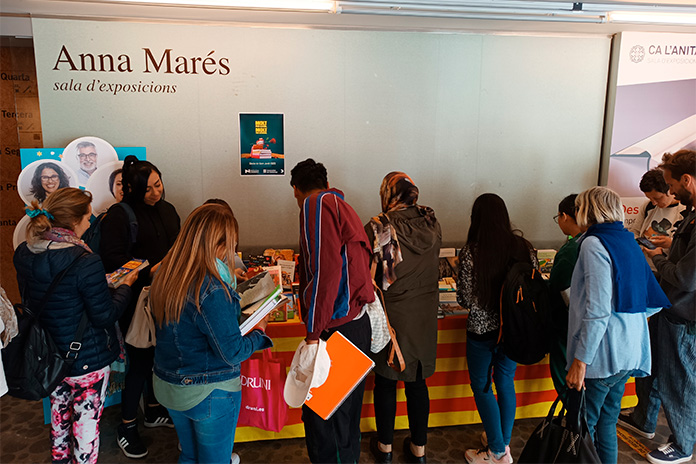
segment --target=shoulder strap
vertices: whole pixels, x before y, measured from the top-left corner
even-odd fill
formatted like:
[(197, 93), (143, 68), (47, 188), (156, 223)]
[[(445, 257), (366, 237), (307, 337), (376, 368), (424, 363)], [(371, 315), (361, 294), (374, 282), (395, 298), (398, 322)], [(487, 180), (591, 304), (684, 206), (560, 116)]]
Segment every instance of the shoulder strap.
[[(83, 311), (82, 316), (75, 335), (73, 338), (74, 341), (70, 343), (68, 351), (65, 356), (66, 362), (72, 364), (75, 360), (81, 347), (81, 342), (88, 320), (86, 311)], [(46, 293), (45, 293), (34, 314), (34, 317), (37, 317), (45, 305), (57, 286), (65, 276), (88, 251), (82, 249), (82, 253), (77, 257), (63, 270), (54, 278)]]
[(128, 219), (129, 223), (130, 241), (131, 245), (135, 242), (137, 238), (138, 228), (138, 222), (134, 212), (131, 206), (124, 202), (119, 202), (114, 204), (122, 208), (126, 212)]

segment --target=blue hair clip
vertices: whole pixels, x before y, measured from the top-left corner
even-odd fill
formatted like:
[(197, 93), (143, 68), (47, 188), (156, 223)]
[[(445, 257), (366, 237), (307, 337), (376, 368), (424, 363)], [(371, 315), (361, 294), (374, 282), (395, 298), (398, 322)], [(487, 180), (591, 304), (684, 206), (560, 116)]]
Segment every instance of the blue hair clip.
[(35, 209), (25, 208), (25, 212), (30, 218), (34, 218), (40, 215), (44, 215), (50, 220), (54, 220), (54, 218), (52, 214), (46, 210), (44, 209)]

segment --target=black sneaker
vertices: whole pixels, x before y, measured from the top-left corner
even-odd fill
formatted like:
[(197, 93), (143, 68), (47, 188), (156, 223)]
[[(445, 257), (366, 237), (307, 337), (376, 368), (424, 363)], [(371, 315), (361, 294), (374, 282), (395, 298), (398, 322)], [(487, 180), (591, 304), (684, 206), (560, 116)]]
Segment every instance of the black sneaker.
[(687, 455), (679, 450), (671, 443), (666, 444), (659, 447), (659, 448), (648, 453), (646, 457), (649, 462), (655, 464), (678, 464), (691, 461), (692, 455)]
[(141, 439), (138, 432), (136, 421), (126, 424), (122, 423), (118, 426), (117, 433), (117, 442), (126, 457), (136, 459), (145, 457), (148, 453), (148, 451)]
[(618, 425), (626, 429), (635, 433), (644, 438), (649, 439), (653, 439), (656, 433), (646, 431), (640, 428), (633, 419), (631, 415), (627, 414), (621, 413), (618, 419)]
[(166, 427), (173, 428), (175, 427), (167, 410), (164, 406), (158, 405), (158, 406), (146, 408), (145, 415), (144, 426), (149, 428), (162, 427)]

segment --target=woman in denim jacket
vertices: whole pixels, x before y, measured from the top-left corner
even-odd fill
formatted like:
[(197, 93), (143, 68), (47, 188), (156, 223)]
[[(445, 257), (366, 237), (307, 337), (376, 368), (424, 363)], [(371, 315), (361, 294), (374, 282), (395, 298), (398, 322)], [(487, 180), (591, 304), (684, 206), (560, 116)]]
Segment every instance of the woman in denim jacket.
[(273, 342), (264, 334), (265, 320), (247, 335), (242, 336), (239, 329), (239, 297), (233, 288), (233, 279), (226, 263), (233, 261), (236, 244), (236, 221), (230, 207), (214, 204), (206, 204), (193, 211), (186, 221), (171, 250), (164, 259), (151, 287), (151, 303), (157, 329), (154, 369), (154, 387), (157, 398), (168, 410), (175, 425), (182, 450), (178, 462), (216, 463), (231, 462), (235, 431), (241, 403), (240, 363), (250, 357), (254, 351), (271, 347)]

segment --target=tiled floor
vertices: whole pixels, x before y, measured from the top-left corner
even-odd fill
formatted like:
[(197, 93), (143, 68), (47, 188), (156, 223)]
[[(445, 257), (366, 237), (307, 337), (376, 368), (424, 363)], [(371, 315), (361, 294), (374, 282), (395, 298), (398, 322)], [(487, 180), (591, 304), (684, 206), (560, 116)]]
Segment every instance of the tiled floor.
[[(41, 404), (5, 396), (0, 399), (0, 463), (37, 463), (50, 461), (49, 444), (49, 426), (43, 424)], [(101, 425), (102, 430), (99, 463), (175, 463), (178, 457), (177, 440), (175, 430), (166, 428), (148, 429), (141, 428), (141, 433), (149, 449), (149, 455), (141, 460), (133, 460), (125, 457), (116, 444), (115, 430), (119, 420), (120, 411), (118, 405), (105, 409)], [(427, 452), (428, 462), (459, 463), (464, 462), (463, 453), (467, 447), (478, 447), (482, 425), (473, 425), (436, 428), (430, 430)], [(286, 440), (240, 443), (235, 446), (235, 450), (241, 457), (242, 463), (308, 463), (307, 456), (303, 438)], [(526, 441), (541, 419), (527, 419), (516, 421), (511, 446), (512, 454), (515, 459), (520, 455)], [(642, 463), (646, 461), (625, 443), (619, 440), (619, 463)], [(655, 440), (638, 440), (651, 449), (665, 442), (669, 432), (664, 416), (661, 415)], [(399, 430), (394, 437), (395, 462), (402, 462), (401, 445), (408, 432)], [(372, 434), (363, 434), (361, 463), (373, 462), (369, 450), (369, 440)]]

